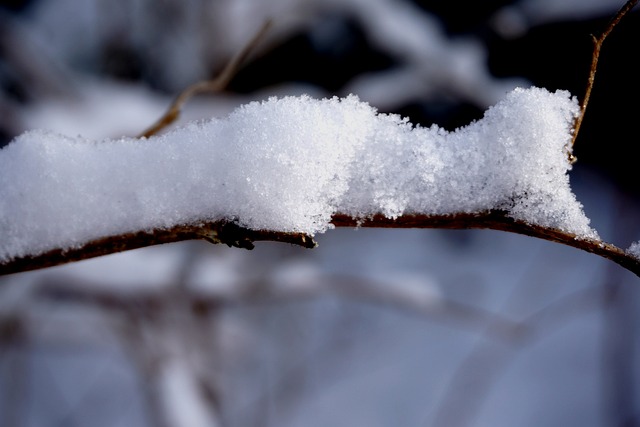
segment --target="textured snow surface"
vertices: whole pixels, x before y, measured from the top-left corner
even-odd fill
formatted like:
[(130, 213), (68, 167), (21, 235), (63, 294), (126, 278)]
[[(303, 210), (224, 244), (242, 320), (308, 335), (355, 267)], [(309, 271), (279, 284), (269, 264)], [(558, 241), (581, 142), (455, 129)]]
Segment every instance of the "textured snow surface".
[(363, 217), (379, 212), (394, 218), (404, 213), (440, 214), (505, 209), (515, 218), (572, 232), (582, 237), (597, 238), (569, 186), (567, 148), (578, 105), (566, 90), (552, 93), (542, 89), (516, 89), (486, 112), (484, 119), (450, 133), (437, 127), (417, 128), (398, 116), (381, 114), (354, 96), (320, 100), (303, 97), (274, 98), (241, 106), (226, 118), (193, 123), (160, 136), (140, 140), (132, 138), (97, 141), (34, 130), (21, 135), (0, 151), (0, 260), (40, 252), (57, 247), (70, 248), (97, 237), (208, 220), (230, 219), (250, 228), (317, 233), (329, 229), (332, 213), (340, 212)]
[(634, 241), (629, 247), (626, 251), (626, 253), (634, 257), (639, 260), (640, 260), (640, 241)]

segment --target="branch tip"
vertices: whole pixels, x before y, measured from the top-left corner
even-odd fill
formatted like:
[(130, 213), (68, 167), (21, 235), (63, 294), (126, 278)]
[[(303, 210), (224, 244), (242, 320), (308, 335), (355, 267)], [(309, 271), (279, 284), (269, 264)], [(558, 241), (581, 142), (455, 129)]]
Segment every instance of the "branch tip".
[(571, 145), (573, 147), (578, 136), (580, 128), (582, 123), (595, 81), (595, 77), (596, 73), (601, 49), (604, 42), (607, 37), (628, 12), (632, 10), (640, 0), (628, 0), (618, 11), (598, 38), (591, 33), (591, 37), (594, 45), (593, 50), (591, 66), (590, 67), (588, 81), (583, 100), (580, 106), (580, 111), (574, 122), (574, 130)]

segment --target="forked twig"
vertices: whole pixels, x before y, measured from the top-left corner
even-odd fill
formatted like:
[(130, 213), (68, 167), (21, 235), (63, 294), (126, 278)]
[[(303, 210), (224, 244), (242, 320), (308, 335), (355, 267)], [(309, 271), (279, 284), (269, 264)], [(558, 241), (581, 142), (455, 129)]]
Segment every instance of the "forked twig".
[(585, 113), (591, 94), (595, 79), (599, 57), (602, 45), (607, 37), (627, 13), (637, 4), (639, 0), (628, 0), (609, 23), (607, 27), (599, 37), (592, 36), (594, 47), (587, 86), (586, 88), (584, 97), (581, 103), (579, 115), (576, 117), (573, 128), (573, 136), (571, 144), (573, 146), (577, 138)]
[(241, 51), (239, 51), (225, 67), (220, 74), (214, 80), (201, 81), (191, 85), (181, 92), (175, 99), (165, 114), (152, 125), (137, 137), (149, 137), (157, 133), (170, 125), (178, 119), (184, 105), (189, 99), (198, 94), (206, 92), (217, 92), (221, 91), (226, 87), (245, 61), (248, 56), (272, 25), (272, 21), (267, 20), (260, 29)]

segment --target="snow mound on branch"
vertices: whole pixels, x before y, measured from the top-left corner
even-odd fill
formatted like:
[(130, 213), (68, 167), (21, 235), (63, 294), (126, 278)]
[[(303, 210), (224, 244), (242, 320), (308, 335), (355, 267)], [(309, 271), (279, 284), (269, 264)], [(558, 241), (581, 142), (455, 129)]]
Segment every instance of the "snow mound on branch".
[(629, 255), (637, 259), (638, 260), (640, 260), (640, 241), (635, 241), (627, 248), (625, 252)]
[(0, 260), (42, 252), (55, 248), (70, 248), (104, 236), (212, 220), (229, 219), (249, 228), (316, 233), (328, 230), (333, 213), (340, 212), (363, 218), (378, 212), (393, 218), (406, 213), (445, 214), (500, 209), (517, 219), (574, 233), (580, 237), (597, 238), (570, 187), (568, 153), (573, 119), (578, 111), (577, 103), (566, 90), (552, 93), (542, 89), (516, 89), (487, 111), (483, 119), (451, 133), (435, 126), (428, 128), (416, 127), (397, 115), (380, 114), (355, 96), (318, 100), (305, 97), (274, 98), (241, 106), (226, 118), (193, 123), (163, 135), (146, 139), (127, 138), (98, 141), (35, 130), (21, 135), (0, 151)]

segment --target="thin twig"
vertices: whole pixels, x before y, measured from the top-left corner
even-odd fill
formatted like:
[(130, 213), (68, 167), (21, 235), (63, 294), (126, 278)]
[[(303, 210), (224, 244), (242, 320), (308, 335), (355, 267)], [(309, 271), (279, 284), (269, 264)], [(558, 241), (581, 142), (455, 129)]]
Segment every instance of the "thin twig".
[(250, 53), (256, 46), (272, 25), (270, 20), (265, 22), (261, 28), (241, 51), (238, 52), (215, 79), (206, 81), (201, 81), (189, 86), (177, 96), (165, 114), (152, 125), (137, 137), (149, 137), (157, 133), (170, 125), (178, 119), (184, 105), (189, 99), (198, 94), (206, 92), (219, 92), (226, 88), (231, 80), (245, 61)]
[(577, 138), (585, 113), (591, 94), (595, 79), (599, 57), (602, 45), (607, 37), (627, 13), (637, 4), (639, 0), (628, 0), (609, 23), (604, 32), (597, 38), (592, 35), (592, 38), (594, 46), (588, 81), (584, 97), (581, 104), (579, 115), (576, 117), (573, 128), (573, 136), (571, 144), (573, 146)]

